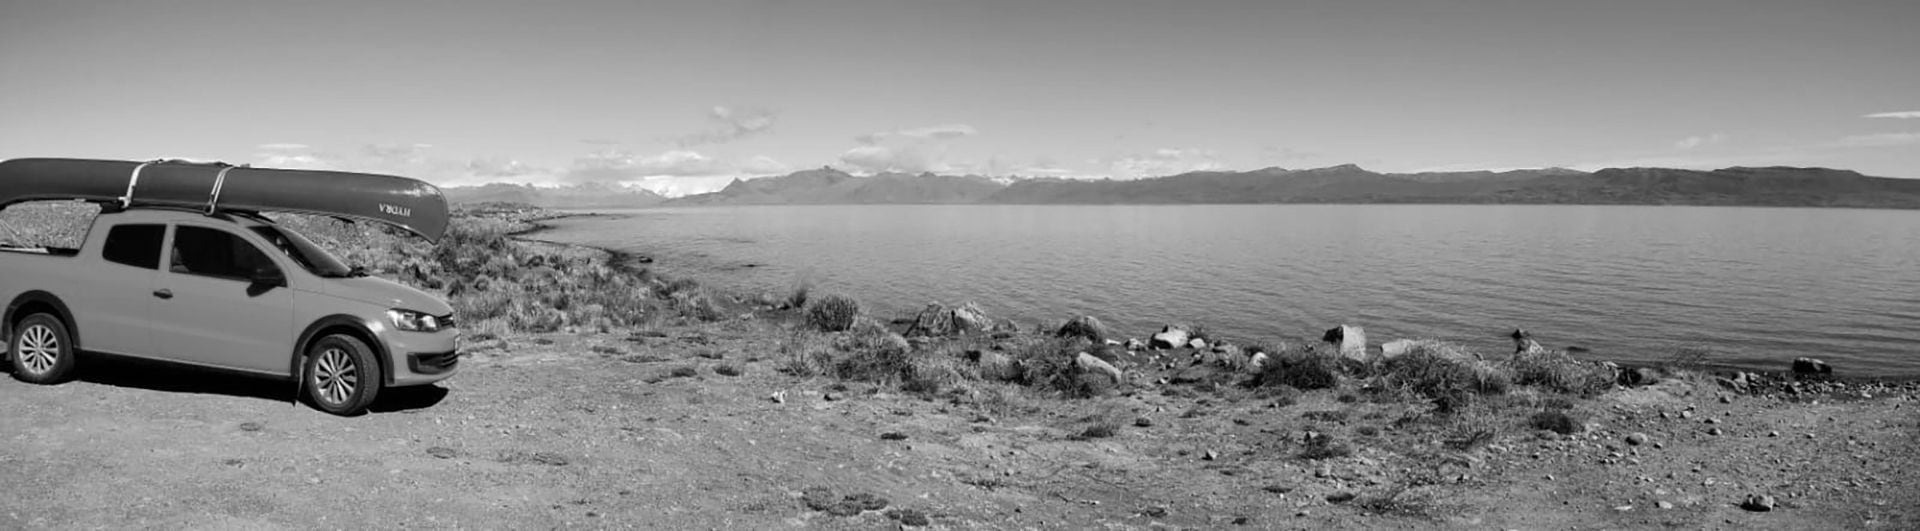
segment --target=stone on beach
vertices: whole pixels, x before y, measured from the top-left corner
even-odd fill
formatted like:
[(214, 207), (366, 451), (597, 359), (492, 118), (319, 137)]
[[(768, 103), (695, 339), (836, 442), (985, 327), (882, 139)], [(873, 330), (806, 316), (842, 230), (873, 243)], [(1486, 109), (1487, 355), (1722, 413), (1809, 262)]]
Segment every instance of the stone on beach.
[(956, 332), (956, 328), (951, 310), (939, 302), (933, 302), (924, 307), (916, 316), (912, 325), (908, 331), (908, 335), (940, 337), (950, 335)]
[(970, 301), (952, 310), (951, 319), (957, 331), (963, 333), (990, 331), (993, 327), (993, 322), (979, 305)]
[(1351, 359), (1365, 361), (1367, 357), (1367, 341), (1363, 327), (1342, 324), (1337, 327), (1330, 329), (1323, 335), (1322, 340), (1328, 343), (1337, 344), (1341, 355)]
[(1549, 351), (1532, 338), (1531, 334), (1523, 329), (1516, 329), (1509, 335), (1515, 343), (1515, 354), (1543, 354)]
[(1080, 352), (1075, 359), (1076, 366), (1084, 373), (1091, 373), (1104, 374), (1112, 378), (1114, 383), (1119, 383), (1123, 381), (1123, 376), (1120, 370), (1107, 362), (1086, 352)]
[(1793, 373), (1797, 375), (1826, 375), (1832, 373), (1832, 368), (1825, 362), (1819, 359), (1807, 357), (1800, 357), (1793, 360), (1791, 368)]
[(1186, 346), (1190, 340), (1190, 334), (1185, 330), (1169, 324), (1159, 333), (1152, 336), (1150, 346), (1156, 349), (1172, 349)]
[(1390, 359), (1409, 353), (1418, 342), (1410, 339), (1399, 339), (1392, 341), (1386, 342), (1381, 345), (1381, 356), (1385, 359)]
[(1080, 337), (1099, 344), (1104, 341), (1110, 333), (1109, 329), (1100, 321), (1096, 318), (1091, 316), (1079, 316), (1069, 321), (1057, 330), (1056, 337)]

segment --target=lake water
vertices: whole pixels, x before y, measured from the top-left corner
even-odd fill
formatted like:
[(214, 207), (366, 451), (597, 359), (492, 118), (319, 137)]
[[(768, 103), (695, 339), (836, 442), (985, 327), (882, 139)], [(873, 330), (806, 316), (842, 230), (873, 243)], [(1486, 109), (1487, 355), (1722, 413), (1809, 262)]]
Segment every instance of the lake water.
[(1699, 207), (1399, 205), (1018, 206), (886, 206), (673, 207), (617, 212), (615, 216), (565, 219), (538, 238), (618, 249), (656, 258), (658, 270), (736, 289), (784, 293), (803, 278), (822, 292), (848, 293), (884, 317), (915, 310), (929, 301), (979, 303), (992, 314), (1028, 324), (1089, 313), (1130, 336), (1145, 337), (1167, 322), (1202, 323), (1218, 335), (1242, 339), (1313, 337), (1339, 323), (1362, 325), (1374, 343), (1397, 338), (1435, 338), (1460, 342), (1487, 353), (1511, 352), (1510, 330), (1525, 327), (1550, 348), (1576, 345), (1592, 349), (1591, 358), (1644, 362), (1666, 359), (1683, 347), (1708, 347), (1716, 366), (1781, 369), (1795, 356), (1819, 356), (1851, 375), (1920, 375), (1920, 211)]

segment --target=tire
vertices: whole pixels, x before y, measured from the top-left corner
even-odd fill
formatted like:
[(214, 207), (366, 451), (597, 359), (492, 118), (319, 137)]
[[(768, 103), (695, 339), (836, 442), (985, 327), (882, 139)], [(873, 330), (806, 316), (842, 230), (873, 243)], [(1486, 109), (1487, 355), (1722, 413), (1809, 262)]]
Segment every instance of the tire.
[(14, 377), (22, 381), (37, 384), (56, 384), (69, 380), (73, 374), (76, 361), (70, 331), (60, 319), (48, 313), (37, 313), (28, 316), (15, 327), (13, 337), (9, 338), (8, 349)]
[(331, 334), (316, 340), (308, 349), (302, 372), (302, 385), (306, 397), (316, 409), (337, 415), (349, 416), (361, 414), (373, 403), (381, 389), (383, 374), (371, 348), (358, 338), (343, 334)]

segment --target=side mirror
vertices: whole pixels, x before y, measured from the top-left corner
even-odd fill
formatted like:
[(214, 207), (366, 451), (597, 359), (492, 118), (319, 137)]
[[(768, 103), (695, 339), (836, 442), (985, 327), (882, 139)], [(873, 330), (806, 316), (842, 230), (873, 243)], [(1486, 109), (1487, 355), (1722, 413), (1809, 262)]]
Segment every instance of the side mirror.
[(261, 267), (254, 270), (250, 277), (251, 283), (258, 287), (283, 287), (287, 286), (287, 280), (284, 274), (276, 268), (272, 267)]

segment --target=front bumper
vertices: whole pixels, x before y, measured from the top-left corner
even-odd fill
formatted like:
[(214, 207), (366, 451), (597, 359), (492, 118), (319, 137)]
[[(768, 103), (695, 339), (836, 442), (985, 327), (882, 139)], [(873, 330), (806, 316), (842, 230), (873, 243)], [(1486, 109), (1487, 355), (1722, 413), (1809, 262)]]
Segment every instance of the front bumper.
[(457, 373), (460, 354), (456, 346), (458, 331), (447, 329), (431, 333), (386, 331), (385, 341), (392, 371), (388, 385), (401, 386), (422, 385), (446, 379)]

